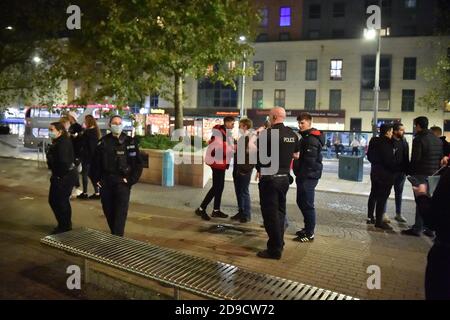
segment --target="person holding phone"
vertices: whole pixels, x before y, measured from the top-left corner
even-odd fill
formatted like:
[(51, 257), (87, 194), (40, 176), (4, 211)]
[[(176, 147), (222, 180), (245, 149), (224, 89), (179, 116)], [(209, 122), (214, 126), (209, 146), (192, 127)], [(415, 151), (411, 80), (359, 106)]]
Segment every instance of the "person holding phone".
[(417, 205), (425, 226), (436, 232), (436, 236), (434, 240), (434, 244), (428, 253), (428, 257), (425, 278), (425, 295), (427, 300), (450, 300), (450, 203), (450, 199), (448, 195), (450, 194), (450, 170), (446, 169), (442, 175), (436, 188), (432, 196), (429, 195), (427, 184), (423, 183), (413, 187)]

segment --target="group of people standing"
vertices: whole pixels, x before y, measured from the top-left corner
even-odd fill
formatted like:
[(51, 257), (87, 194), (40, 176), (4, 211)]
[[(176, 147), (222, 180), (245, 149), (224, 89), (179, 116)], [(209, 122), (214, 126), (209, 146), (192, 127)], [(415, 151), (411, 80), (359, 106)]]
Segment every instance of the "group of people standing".
[[(245, 118), (239, 121), (240, 137), (234, 140), (232, 135), (235, 119), (231, 117), (225, 117), (223, 125), (214, 126), (215, 133), (209, 143), (205, 161), (212, 169), (213, 181), (212, 186), (195, 212), (204, 220), (211, 220), (206, 211), (208, 205), (214, 198), (214, 204), (211, 216), (219, 218), (229, 218), (220, 209), (221, 199), (224, 187), (225, 172), (229, 167), (234, 157), (233, 176), (239, 212), (230, 218), (245, 223), (251, 220), (251, 203), (249, 190), (253, 169), (256, 168), (256, 180), (259, 180), (259, 197), (265, 230), (268, 235), (267, 249), (259, 252), (258, 256), (262, 258), (281, 259), (284, 243), (284, 233), (286, 226), (286, 196), (290, 185), (294, 180), (290, 174), (292, 169), (296, 177), (297, 191), (297, 204), (304, 217), (305, 227), (301, 230), (297, 231), (295, 241), (304, 242), (313, 242), (316, 220), (316, 214), (314, 205), (315, 189), (322, 174), (322, 156), (321, 151), (325, 144), (323, 134), (318, 130), (312, 128), (312, 118), (310, 114), (304, 113), (297, 117), (300, 137), (290, 128), (283, 124), (287, 114), (283, 108), (279, 107), (270, 110), (269, 121), (265, 126), (252, 131), (252, 121)], [(273, 143), (277, 144), (277, 149), (271, 150)], [(263, 161), (262, 155), (266, 156), (270, 161)]]
[[(367, 223), (385, 230), (392, 230), (389, 217), (385, 215), (387, 201), (393, 186), (395, 194), (395, 206), (396, 214), (394, 219), (403, 223), (407, 221), (402, 215), (402, 195), (406, 178), (408, 176), (425, 178), (434, 175), (446, 161), (444, 156), (449, 154), (448, 146), (444, 146), (440, 136), (442, 132), (439, 127), (428, 128), (428, 119), (424, 117), (419, 117), (414, 120), (415, 136), (412, 147), (411, 160), (409, 156), (409, 146), (404, 136), (405, 128), (403, 124), (397, 122), (393, 125), (385, 124), (381, 125), (379, 136), (371, 139), (367, 154), (368, 159), (371, 163), (371, 191), (368, 202), (368, 216)], [(416, 208), (415, 223), (410, 229), (403, 230), (401, 234), (419, 236), (423, 233), (433, 238), (434, 232), (425, 226), (418, 208)]]
[[(59, 121), (51, 123), (49, 127), (49, 136), (52, 142), (47, 150), (47, 163), (51, 172), (49, 196), (49, 203), (57, 221), (57, 226), (51, 234), (55, 234), (72, 230), (72, 213), (70, 198), (73, 188), (80, 187), (78, 167), (82, 166), (82, 174), (83, 192), (76, 198), (83, 199), (101, 199), (102, 207), (112, 234), (123, 236), (128, 207), (131, 186), (137, 182), (142, 172), (142, 163), (137, 142), (123, 132), (122, 119), (118, 114), (110, 118), (110, 133), (102, 137), (95, 119), (92, 115), (86, 115), (84, 122), (84, 129), (77, 121), (75, 112), (69, 112), (67, 116), (62, 117)], [(94, 192), (90, 197), (87, 192), (88, 178), (92, 181)]]

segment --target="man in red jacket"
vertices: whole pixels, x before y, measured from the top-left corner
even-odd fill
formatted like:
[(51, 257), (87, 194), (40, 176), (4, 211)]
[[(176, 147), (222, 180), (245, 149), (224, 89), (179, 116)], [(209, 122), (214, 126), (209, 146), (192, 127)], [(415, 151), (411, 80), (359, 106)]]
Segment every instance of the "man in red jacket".
[(229, 216), (220, 211), (221, 199), (224, 188), (225, 172), (229, 167), (230, 161), (234, 151), (234, 143), (231, 134), (231, 130), (234, 128), (235, 118), (231, 116), (224, 117), (224, 125), (214, 125), (212, 138), (210, 140), (205, 159), (206, 164), (210, 166), (212, 170), (212, 186), (205, 197), (199, 208), (195, 212), (198, 216), (207, 221), (211, 219), (209, 215), (206, 212), (206, 208), (214, 197), (214, 206), (212, 214), (212, 217), (225, 218)]

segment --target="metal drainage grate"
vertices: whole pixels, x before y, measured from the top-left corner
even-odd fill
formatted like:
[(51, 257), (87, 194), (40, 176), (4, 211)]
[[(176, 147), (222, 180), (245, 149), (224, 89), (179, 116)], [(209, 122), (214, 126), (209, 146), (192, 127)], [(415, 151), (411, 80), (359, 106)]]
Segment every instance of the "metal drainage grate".
[(247, 271), (235, 266), (220, 262), (216, 262), (203, 258), (191, 256), (174, 250), (163, 248), (136, 240), (119, 237), (92, 229), (83, 228), (56, 235), (52, 235), (41, 239), (41, 243), (104, 264), (150, 279), (212, 299), (229, 299), (236, 300), (240, 299), (257, 300), (354, 300), (355, 298), (327, 290), (274, 276)]

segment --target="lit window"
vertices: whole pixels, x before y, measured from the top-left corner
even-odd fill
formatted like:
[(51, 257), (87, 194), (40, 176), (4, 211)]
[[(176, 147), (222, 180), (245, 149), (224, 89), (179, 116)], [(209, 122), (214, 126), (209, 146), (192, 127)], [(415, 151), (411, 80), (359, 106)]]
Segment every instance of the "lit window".
[(291, 24), (291, 8), (289, 7), (281, 7), (280, 10), (280, 21), (279, 25), (283, 27), (284, 26), (290, 26)]
[(340, 58), (339, 60), (331, 60), (330, 76), (330, 80), (341, 80), (342, 78), (342, 70), (343, 62)]

